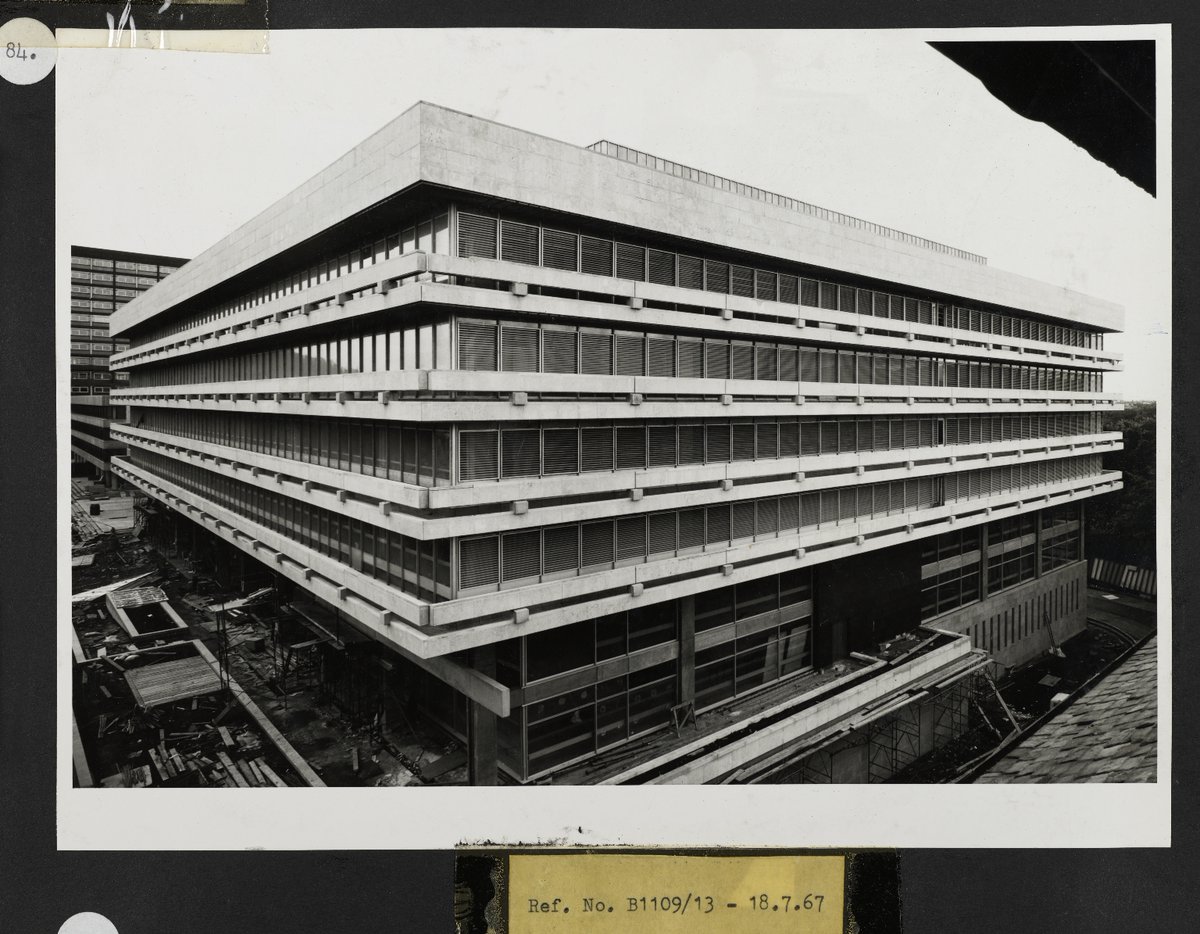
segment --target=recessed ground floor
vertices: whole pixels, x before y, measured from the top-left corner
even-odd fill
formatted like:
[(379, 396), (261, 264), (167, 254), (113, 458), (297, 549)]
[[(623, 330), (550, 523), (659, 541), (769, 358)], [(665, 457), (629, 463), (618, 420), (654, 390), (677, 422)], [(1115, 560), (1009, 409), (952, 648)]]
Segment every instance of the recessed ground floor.
[[(281, 597), (343, 627), (346, 637), (317, 643), (320, 677), (347, 703), (396, 723), (417, 712), (463, 744), (467, 780), (476, 783), (631, 783), (649, 781), (883, 781), (957, 735), (969, 712), (967, 698), (990, 688), (977, 680), (1039, 657), (1082, 630), (1087, 615), (1081, 505), (1066, 504), (913, 541), (906, 544), (759, 578), (472, 649), (430, 665), (402, 656), (359, 631), (351, 619), (170, 508), (154, 508), (147, 533), (173, 547), (204, 555), (215, 571), (251, 584), (276, 586)], [(503, 688), (510, 708), (505, 717), (472, 699), (460, 675), (474, 672)], [(872, 736), (866, 748), (847, 736)]]

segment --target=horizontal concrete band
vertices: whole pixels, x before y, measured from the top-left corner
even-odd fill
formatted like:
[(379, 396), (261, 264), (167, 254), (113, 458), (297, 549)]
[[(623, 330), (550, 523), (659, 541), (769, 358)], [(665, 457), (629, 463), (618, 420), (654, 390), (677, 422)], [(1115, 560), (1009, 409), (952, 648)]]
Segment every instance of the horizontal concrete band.
[(70, 398), (70, 405), (72, 410), (83, 408), (98, 407), (105, 407), (109, 405), (109, 400), (108, 391), (101, 393), (94, 393), (72, 394)]
[[(513, 371), (474, 371), (429, 369), (222, 381), (122, 388), (111, 392), (113, 403), (126, 404), (133, 400), (169, 397), (173, 399), (231, 396), (266, 403), (280, 401), (276, 396), (295, 396), (345, 393), (347, 398), (333, 401), (363, 402), (349, 397), (350, 393), (370, 393), (380, 402), (447, 403), (454, 399), (379, 399), (379, 393), (488, 394), (504, 397), (518, 392), (527, 397), (542, 394), (570, 394), (629, 397), (624, 404), (646, 404), (656, 396), (689, 396), (745, 398), (778, 397), (807, 404), (823, 397), (844, 397), (865, 405), (867, 399), (886, 399), (898, 402), (939, 401), (942, 405), (1003, 400), (1040, 401), (1113, 401), (1117, 394), (1082, 390), (1027, 389), (994, 387), (963, 387), (907, 384), (889, 385), (852, 381), (835, 382), (540, 373)], [(684, 400), (673, 404), (690, 408), (702, 402)]]
[(405, 421), (412, 423), (539, 423), (543, 421), (577, 421), (637, 419), (709, 419), (832, 415), (844, 418), (859, 415), (933, 415), (1036, 414), (1102, 412), (1117, 412), (1124, 408), (1121, 401), (1107, 395), (1085, 399), (1049, 399), (1008, 402), (991, 400), (954, 403), (897, 399), (887, 402), (859, 402), (852, 396), (840, 402), (816, 401), (805, 395), (779, 402), (730, 396), (730, 406), (720, 402), (670, 402), (638, 401), (611, 402), (591, 400), (540, 400), (493, 402), (478, 400), (402, 400), (386, 402), (367, 400), (272, 399), (195, 394), (127, 395), (118, 400), (124, 405), (188, 409), (212, 412), (237, 412), (280, 415), (315, 415), (320, 418), (351, 418)]
[[(1048, 449), (1075, 447), (1075, 454), (1109, 452), (1123, 449), (1120, 432), (1103, 433), (958, 445), (949, 445), (836, 454), (807, 455), (763, 460), (617, 471), (613, 474), (583, 474), (513, 480), (483, 481), (449, 487), (429, 487), (429, 509), (465, 508), (482, 503), (509, 502), (601, 492), (645, 490), (674, 485), (730, 480), (735, 486), (794, 469), (800, 474), (813, 469), (845, 471), (865, 470), (862, 476), (803, 477), (801, 482), (813, 484), (811, 490), (827, 479), (832, 486), (874, 482), (879, 478), (872, 469), (884, 464), (904, 464), (907, 470), (916, 469), (916, 461), (937, 459), (944, 473), (947, 466), (962, 470), (992, 466), (987, 458), (1023, 452), (1042, 454)], [(914, 468), (907, 468), (908, 461), (914, 462)]]
[(124, 449), (125, 445), (121, 442), (115, 441), (109, 438), (99, 438), (82, 430), (71, 429), (71, 436), (92, 445), (93, 447), (105, 450), (119, 450)]
[(264, 472), (269, 483), (259, 484), (270, 488), (274, 485), (302, 485), (306, 482), (324, 487), (328, 491), (344, 491), (359, 497), (415, 510), (429, 510), (430, 488), (251, 451), (236, 447), (180, 437), (163, 432), (115, 424), (112, 429), (113, 435), (139, 447), (182, 455), (179, 459), (216, 469), (236, 471), (244, 482), (259, 480), (259, 472)]
[(106, 417), (94, 416), (81, 413), (72, 408), (70, 415), (70, 419), (72, 423), (78, 423), (102, 427), (106, 427), (112, 423), (113, 419)]
[[(210, 515), (208, 525), (229, 527), (227, 538), (254, 555), (264, 546), (280, 571), (323, 598), (353, 613), (381, 637), (425, 658), (565, 625), (602, 614), (716, 588), (796, 567), (818, 563), (930, 535), (1121, 488), (1120, 472), (1111, 471), (1081, 480), (1054, 484), (875, 519), (843, 522), (710, 552), (660, 560), (429, 605), (406, 595), (138, 467), (116, 457), (113, 470), (153, 494), (166, 494), (182, 505), (180, 512)], [(518, 624), (509, 619), (469, 625), (480, 618), (532, 607), (528, 621)], [(625, 594), (596, 598), (595, 594), (629, 588), (639, 582), (646, 588), (636, 597)], [(694, 574), (687, 580), (655, 586), (655, 580)], [(536, 612), (538, 604), (581, 601)], [(430, 628), (453, 625), (467, 628), (435, 632)], [(413, 626), (393, 625), (395, 619), (411, 622)], [(761, 562), (740, 568), (735, 565), (749, 561)]]
[[(109, 365), (118, 370), (219, 349), (244, 348), (255, 342), (329, 324), (332, 320), (357, 319), (424, 304), (479, 315), (525, 315), (573, 319), (585, 324), (620, 324), (667, 333), (690, 331), (730, 338), (766, 338), (814, 342), (845, 348), (919, 352), (957, 358), (1107, 370), (1119, 369), (1122, 357), (1115, 353), (934, 325), (927, 325), (797, 305), (784, 323), (737, 316), (736, 311), (757, 315), (767, 314), (763, 307), (781, 304), (724, 295), (725, 314), (706, 314), (533, 294), (518, 295), (497, 290), (428, 281), (414, 270), (419, 267), (457, 268), (462, 276), (484, 261), (433, 254), (411, 254), (347, 274), (342, 281), (327, 283), (261, 303), (241, 312), (112, 355)], [(577, 280), (563, 288), (594, 292), (595, 282), (621, 284), (622, 280), (548, 270), (552, 278), (563, 275)], [(674, 303), (714, 293), (640, 283), (622, 283), (675, 292)], [(494, 263), (527, 284), (531, 267), (510, 263)], [(374, 285), (378, 291), (355, 294)]]
[[(429, 254), (428, 269), (432, 273), (607, 295), (623, 300), (623, 306), (580, 299), (563, 299), (533, 294), (521, 295), (486, 290), (470, 304), (488, 304), (490, 294), (505, 311), (543, 311), (543, 302), (552, 302), (557, 315), (564, 301), (600, 309), (616, 309), (621, 320), (643, 324), (661, 323), (673, 330), (699, 328), (719, 333), (750, 329), (747, 334), (795, 338), (798, 333), (813, 339), (826, 339), (825, 330), (844, 339), (856, 337), (860, 328), (877, 332), (866, 336), (868, 342), (891, 341), (880, 346), (906, 347), (918, 340), (922, 349), (931, 342), (948, 354), (978, 356), (1007, 348), (1036, 356), (1088, 361), (1094, 365), (1120, 362), (1121, 355), (1102, 350), (934, 324), (904, 321), (862, 313), (827, 309), (799, 302), (787, 303), (681, 287), (606, 277), (496, 260)], [(690, 306), (704, 312), (638, 307), (632, 299)], [(849, 328), (849, 332), (818, 328), (820, 324)], [(946, 341), (956, 341), (960, 346), (949, 346)], [(763, 321), (762, 317), (775, 317), (776, 321)], [(596, 314), (601, 321), (608, 315)]]
[[(264, 552), (275, 559), (275, 571), (325, 601), (338, 607), (349, 620), (366, 635), (384, 644), (499, 716), (508, 716), (511, 711), (511, 690), (490, 677), (443, 656), (457, 650), (446, 645), (446, 639), (440, 636), (428, 637), (420, 629), (398, 624), (391, 611), (383, 609), (347, 587), (237, 529), (213, 512), (230, 515), (229, 511), (210, 503), (202, 510), (178, 495), (187, 491), (170, 492), (163, 486), (129, 464), (117, 464), (114, 472), (251, 556), (264, 561)], [(302, 546), (297, 546), (303, 557), (327, 572), (338, 574), (337, 563)], [(244, 523), (267, 537), (273, 533), (249, 523)], [(346, 567), (347, 574), (369, 581)]]
[(178, 447), (212, 458), (218, 458), (289, 479), (295, 479), (410, 508), (433, 511), (545, 498), (639, 490), (726, 480), (739, 484), (790, 471), (866, 469), (887, 463), (935, 459), (948, 464), (950, 458), (968, 462), (959, 469), (989, 466), (969, 459), (1021, 451), (1040, 454), (1055, 448), (1075, 448), (1075, 454), (1110, 452), (1122, 449), (1120, 431), (884, 450), (818, 454), (684, 466), (656, 467), (601, 472), (468, 482), (445, 486), (420, 486), (172, 434), (117, 423), (111, 430), (126, 440), (140, 439), (150, 446)]
[[(641, 583), (647, 588), (640, 597), (591, 598), (585, 605), (534, 612), (521, 629), (540, 628), (543, 616), (551, 622), (543, 628), (554, 628), (566, 616), (571, 622), (589, 618), (588, 612), (610, 612), (648, 602), (702, 591), (796, 567), (820, 563), (959, 528), (1121, 488), (1120, 473), (1109, 471), (1095, 477), (1051, 484), (878, 518), (831, 522), (772, 538), (730, 547), (723, 554), (733, 567), (732, 578), (724, 573), (719, 553), (707, 552), (638, 564), (590, 575), (464, 597), (433, 607), (434, 624), (471, 619), (524, 607), (582, 597), (596, 592)], [(710, 575), (655, 587), (654, 580), (705, 571)], [(767, 563), (739, 568), (736, 563), (759, 560)], [(776, 554), (786, 555), (777, 566), (767, 559)], [(789, 542), (806, 553), (800, 556), (790, 550)], [(654, 600), (642, 599), (653, 591)]]
[(1120, 307), (1054, 286), (776, 204), (766, 203), (642, 166), (634, 165), (579, 147), (421, 102), (405, 112), (317, 175), (115, 314), (117, 327), (123, 331), (231, 277), (250, 270), (421, 181), (452, 189), (695, 241), (896, 284), (1029, 311), (1066, 321), (1116, 329), (1123, 325)]
[(85, 448), (77, 444), (73, 444), (70, 449), (73, 456), (76, 456), (86, 461), (95, 467), (103, 471), (109, 469), (109, 461), (105, 459), (98, 457)]
[[(358, 293), (366, 289), (395, 287), (387, 299), (396, 306), (411, 304), (421, 289), (405, 288), (413, 285), (412, 278), (426, 270), (428, 253), (412, 252), (387, 259), (366, 268), (352, 271), (331, 280), (302, 288), (277, 298), (262, 301), (236, 312), (182, 329), (176, 333), (148, 341), (112, 356), (112, 360), (125, 361), (151, 357), (171, 350), (195, 348), (197, 344), (205, 344), (206, 348), (219, 345), (207, 342), (227, 337), (238, 338), (233, 343), (262, 337), (254, 331), (276, 324), (290, 315), (295, 316), (286, 329), (302, 329), (321, 319), (311, 317), (316, 314), (328, 315), (344, 309), (350, 317), (356, 317), (355, 310), (346, 306), (360, 300)], [(111, 316), (110, 325), (116, 329), (118, 318), (127, 305)]]
[[(1028, 442), (996, 442), (984, 448), (984, 459), (971, 459), (942, 447), (853, 455), (858, 460), (842, 474), (808, 477), (800, 471), (807, 459), (789, 458), (767, 469), (774, 474), (790, 472), (794, 475), (785, 481), (735, 483), (727, 490), (716, 484), (711, 489), (653, 494), (635, 500), (631, 497), (539, 508), (535, 504), (539, 494), (537, 483), (531, 483), (524, 497), (531, 501), (527, 512), (517, 515), (512, 510), (451, 517), (412, 514), (380, 508), (382, 503), (397, 502), (387, 490), (389, 486), (428, 494), (413, 498), (433, 508), (432, 489), (420, 488), (275, 457), (138, 430), (114, 430), (114, 434), (143, 449), (163, 452), (182, 462), (221, 473), (245, 483), (421, 540), (431, 540), (542, 527), (561, 523), (623, 517), (668, 510), (929, 476), (940, 476), (984, 468), (1023, 463), (1024, 452), (1036, 451), (1038, 462), (1120, 450), (1120, 441), (1045, 439), (1040, 445)], [(858, 474), (854, 466), (897, 463), (901, 465)], [(688, 482), (688, 468), (677, 468), (675, 484)], [(822, 471), (831, 468), (826, 458), (819, 458)], [(487, 487), (473, 487), (471, 492), (487, 493)], [(358, 496), (371, 496), (376, 502), (363, 502)], [(922, 459), (935, 462), (917, 464)]]

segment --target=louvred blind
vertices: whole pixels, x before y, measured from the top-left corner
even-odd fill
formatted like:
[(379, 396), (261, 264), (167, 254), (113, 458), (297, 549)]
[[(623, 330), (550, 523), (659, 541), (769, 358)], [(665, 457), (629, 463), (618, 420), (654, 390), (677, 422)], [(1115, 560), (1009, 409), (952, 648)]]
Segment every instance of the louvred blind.
[(536, 226), (505, 220), (501, 222), (501, 260), (537, 266), (540, 260), (539, 249), (539, 228)]
[(494, 480), (498, 478), (498, 432), (494, 430), (484, 431), (462, 431), (459, 436), (460, 442), (459, 472), (461, 480), (465, 482), (481, 480)]
[(542, 233), (542, 262), (545, 267), (571, 271), (578, 271), (578, 237), (572, 233), (545, 228)]
[(458, 345), (459, 369), (474, 371), (495, 371), (497, 367), (497, 326), (493, 323), (460, 320), (458, 326)]
[(499, 581), (499, 536), (488, 536), (483, 538), (465, 539), (460, 542), (459, 585), (463, 590), (481, 586), (496, 585)]
[(458, 212), (458, 256), (463, 257), (479, 257), (491, 259), (497, 259), (497, 218)]

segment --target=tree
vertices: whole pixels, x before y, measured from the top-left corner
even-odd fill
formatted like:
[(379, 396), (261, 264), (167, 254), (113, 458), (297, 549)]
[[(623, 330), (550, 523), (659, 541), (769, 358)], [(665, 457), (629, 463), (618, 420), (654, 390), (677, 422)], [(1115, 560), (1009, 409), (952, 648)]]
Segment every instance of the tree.
[(1156, 404), (1152, 402), (1129, 402), (1124, 410), (1105, 416), (1105, 431), (1122, 431), (1124, 450), (1104, 456), (1105, 469), (1123, 471), (1123, 491), (1089, 500), (1086, 510), (1086, 547), (1090, 556), (1103, 557), (1148, 568), (1155, 568), (1156, 452)]

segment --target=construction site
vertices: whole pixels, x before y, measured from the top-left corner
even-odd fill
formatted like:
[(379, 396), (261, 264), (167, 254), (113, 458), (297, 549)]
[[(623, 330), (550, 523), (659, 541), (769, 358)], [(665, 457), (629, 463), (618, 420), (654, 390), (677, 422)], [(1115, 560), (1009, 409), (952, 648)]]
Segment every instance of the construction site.
[(355, 681), (359, 666), (346, 662), (370, 644), (332, 614), (302, 600), (284, 603), (265, 569), (228, 554), (216, 578), (217, 566), (175, 542), (154, 541), (150, 533), (159, 510), (144, 497), (76, 479), (72, 481), (72, 617), (74, 781), (79, 787), (295, 787), (453, 784), (465, 782), (465, 755), (453, 740), (403, 721), (404, 704), (383, 702), (377, 684)]
[[(403, 681), (403, 664), (339, 614), (197, 526), (179, 520), (139, 493), (77, 479), (72, 481), (72, 617), (74, 781), (78, 787), (282, 787), (449, 785), (469, 784), (467, 745), (423, 710)], [(1018, 745), (1145, 646), (1155, 630), (1151, 594), (1089, 591), (1088, 627), (1030, 664), (1003, 672), (962, 636), (926, 628), (892, 639), (871, 656), (859, 654), (722, 708), (675, 718), (670, 726), (541, 780), (541, 784), (636, 784), (680, 781), (720, 783), (973, 782)], [(903, 691), (879, 693), (881, 671), (902, 673)], [(870, 679), (878, 696), (853, 696)], [(746, 742), (769, 746), (766, 753), (747, 755)], [(915, 679), (907, 669), (919, 663), (931, 672)], [(843, 715), (829, 715), (829, 704), (845, 708)], [(1141, 752), (1153, 756), (1152, 734)]]

